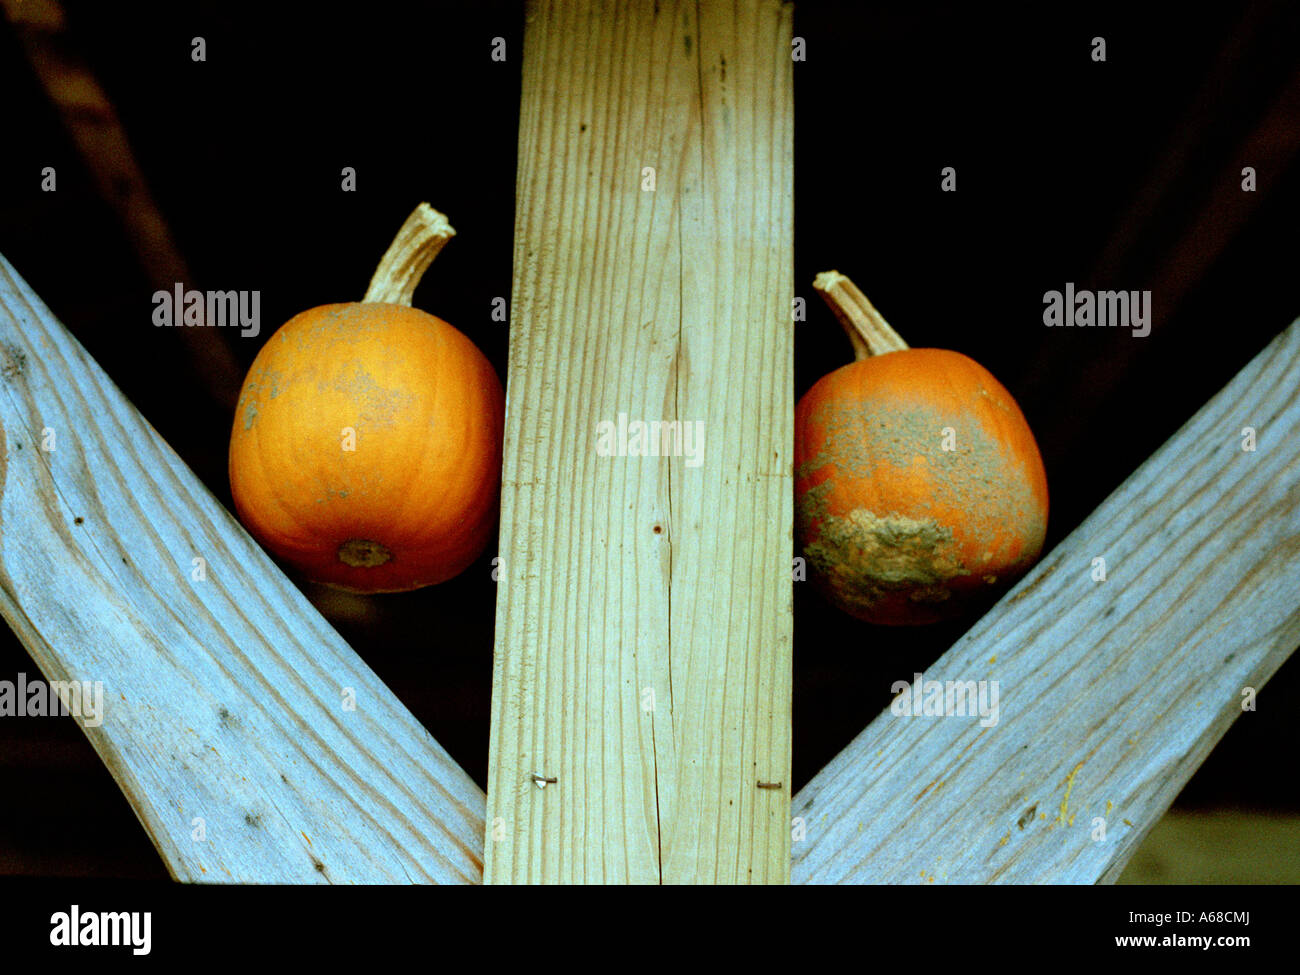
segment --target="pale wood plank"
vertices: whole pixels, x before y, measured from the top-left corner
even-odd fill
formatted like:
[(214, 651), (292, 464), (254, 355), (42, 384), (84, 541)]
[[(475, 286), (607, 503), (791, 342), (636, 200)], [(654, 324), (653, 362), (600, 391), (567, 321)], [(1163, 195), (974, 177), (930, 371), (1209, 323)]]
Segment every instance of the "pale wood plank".
[[(593, 3), (530, 4), (525, 35), (517, 213), (490, 764), (488, 882), (786, 882), (789, 869), (792, 365), (792, 128), (791, 11), (781, 4)], [(705, 459), (596, 456), (596, 425), (623, 412), (632, 420), (703, 421)], [(656, 189), (642, 190), (642, 167), (655, 167)], [(557, 780), (541, 790), (529, 779), (533, 771)]]
[[(987, 729), (970, 717), (904, 717), (885, 711), (796, 797), (792, 813), (806, 825), (807, 838), (793, 845), (795, 882), (1113, 882), (1141, 841), (1233, 720), (1242, 713), (1242, 688), (1260, 688), (1300, 641), (1300, 350), (1300, 321), (1267, 347), (924, 674), (927, 679), (1000, 681), (1000, 721)], [(1258, 449), (1242, 451), (1242, 429), (1257, 430)], [(1093, 582), (1093, 558), (1106, 559), (1107, 581)], [(1093, 840), (1094, 819), (1105, 819), (1105, 839)]]
[[(48, 680), (103, 681), (107, 708), (102, 727), (86, 729), (89, 739), (118, 782), (174, 877), (187, 882), (476, 882), (481, 876), (483, 794), (324, 620), (128, 402), (10, 266), (0, 257), (0, 421), (4, 461), (0, 476), (0, 610)], [(122, 323), (122, 341), (141, 342), (153, 328), (143, 313), (139, 321)], [(194, 818), (202, 817), (207, 839), (193, 840)], [(344, 688), (355, 691), (356, 710), (343, 708)], [(194, 558), (204, 559), (204, 580), (194, 579)], [(46, 428), (54, 432), (53, 450), (44, 450)]]

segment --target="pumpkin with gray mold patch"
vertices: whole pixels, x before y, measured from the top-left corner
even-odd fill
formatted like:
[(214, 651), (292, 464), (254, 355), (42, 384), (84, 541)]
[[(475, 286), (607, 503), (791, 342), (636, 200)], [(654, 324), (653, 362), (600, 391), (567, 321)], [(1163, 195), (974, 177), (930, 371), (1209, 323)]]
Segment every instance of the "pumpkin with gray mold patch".
[(1013, 397), (985, 368), (963, 354), (950, 350), (908, 348), (846, 277), (830, 272), (819, 276), (817, 288), (857, 335), (858, 360), (823, 377), (797, 404), (795, 419), (795, 506), (797, 538), (812, 577), (831, 602), (860, 620), (889, 625), (924, 624), (959, 616), (975, 600), (1005, 588), (1026, 571), (1041, 553), (1046, 531), (1048, 500), (1045, 470), (1033, 434)]

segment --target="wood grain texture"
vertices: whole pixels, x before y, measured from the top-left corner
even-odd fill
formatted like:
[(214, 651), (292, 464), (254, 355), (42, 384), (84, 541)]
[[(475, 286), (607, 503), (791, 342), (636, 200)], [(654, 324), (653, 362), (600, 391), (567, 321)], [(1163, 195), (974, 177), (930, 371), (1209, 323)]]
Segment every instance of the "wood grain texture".
[[(1243, 688), (1260, 688), (1300, 641), (1300, 347), (1300, 321), (1269, 345), (923, 675), (927, 680), (999, 681), (999, 721), (985, 728), (978, 717), (902, 716), (887, 709), (797, 795), (792, 812), (806, 824), (807, 838), (793, 845), (795, 882), (1020, 882), (1111, 882), (1235, 717), (1243, 716)], [(1242, 450), (1244, 427), (1257, 431), (1257, 450)], [(1105, 558), (1105, 581), (1094, 581), (1095, 558)], [(1117, 417), (1111, 422), (1141, 422), (1141, 417)]]
[[(7, 263), (0, 257), (0, 603), (0, 609), (47, 679), (103, 682), (106, 708), (102, 725), (85, 731), (121, 787), (173, 876), (179, 880), (219, 882), (475, 882), (480, 878), (483, 794), (322, 618), (126, 400)], [(123, 324), (122, 341), (138, 342), (150, 328), (147, 300), (138, 322)], [(347, 688), (355, 692), (355, 710), (343, 706)], [(204, 839), (195, 840), (196, 818), (203, 819)]]
[[(593, 3), (530, 4), (526, 22), (489, 785), (487, 882), (787, 882), (789, 869), (792, 457), (792, 83), (790, 7), (774, 3)], [(601, 456), (598, 423), (616, 423), (626, 421), (703, 423), (702, 463), (683, 456)], [(538, 789), (532, 772), (556, 781)]]

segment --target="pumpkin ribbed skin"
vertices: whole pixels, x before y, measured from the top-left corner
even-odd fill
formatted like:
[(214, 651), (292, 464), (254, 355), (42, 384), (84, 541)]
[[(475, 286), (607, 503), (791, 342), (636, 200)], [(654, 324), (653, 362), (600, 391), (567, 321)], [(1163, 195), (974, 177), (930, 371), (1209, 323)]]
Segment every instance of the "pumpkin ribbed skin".
[[(240, 392), (230, 447), (230, 480), (235, 507), (242, 522), (265, 547), (313, 580), (360, 592), (404, 591), (444, 581), (461, 572), (480, 554), (494, 526), (498, 502), (504, 398), (495, 370), (473, 343), (450, 324), (419, 310), (398, 304), (350, 303), (319, 306), (297, 315), (278, 330), (259, 352)], [(347, 428), (355, 430), (355, 450), (344, 450)]]
[[(823, 377), (797, 404), (795, 421), (795, 509), (799, 545), (820, 588), (834, 604), (862, 620), (892, 625), (934, 622), (960, 614), (972, 597), (1004, 587), (1024, 572), (1040, 554), (1046, 531), (1048, 504), (1046, 476), (1036, 442), (1015, 400), (987, 370), (961, 353), (937, 349), (907, 349), (859, 360)], [(945, 427), (955, 436), (955, 450), (943, 450)]]

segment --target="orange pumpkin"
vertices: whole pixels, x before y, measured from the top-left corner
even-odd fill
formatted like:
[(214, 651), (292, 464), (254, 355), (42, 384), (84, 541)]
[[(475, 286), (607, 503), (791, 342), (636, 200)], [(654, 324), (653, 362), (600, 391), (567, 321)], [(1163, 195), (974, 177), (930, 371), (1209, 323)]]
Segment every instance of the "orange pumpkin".
[(1020, 409), (1006, 389), (981, 365), (954, 350), (908, 348), (846, 276), (826, 271), (814, 284), (850, 331), (859, 359), (822, 378), (798, 401), (795, 418), (795, 505), (798, 540), (813, 578), (832, 603), (864, 621), (892, 625), (936, 622), (960, 614), (975, 598), (1009, 585), (1032, 565), (1044, 545), (1048, 507), (1046, 476), (1036, 442)]
[(403, 591), (441, 582), (461, 572), (480, 554), (489, 539), (497, 512), (505, 397), (493, 367), (471, 341), (447, 322), (409, 306), (411, 292), (430, 259), (453, 232), (440, 215), (423, 204), (395, 242), (361, 303), (323, 305), (296, 315), (276, 332), (258, 354), (245, 381), (237, 406), (229, 457), (232, 495), (240, 520), (266, 548), (312, 580), (359, 592)]

